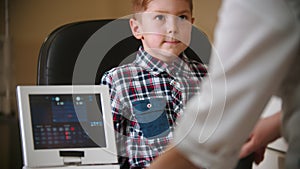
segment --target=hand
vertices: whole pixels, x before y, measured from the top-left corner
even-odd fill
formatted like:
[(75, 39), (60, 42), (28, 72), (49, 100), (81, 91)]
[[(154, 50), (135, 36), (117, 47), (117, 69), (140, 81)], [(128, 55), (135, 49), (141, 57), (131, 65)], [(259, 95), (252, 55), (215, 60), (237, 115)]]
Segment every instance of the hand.
[(281, 120), (281, 112), (279, 112), (271, 116), (259, 120), (254, 129), (250, 135), (248, 140), (247, 141), (243, 146), (240, 152), (239, 158), (243, 158), (247, 156), (252, 153), (254, 153), (254, 160), (256, 164), (258, 164), (263, 160), (264, 156), (265, 150), (268, 144), (274, 141), (281, 136), (280, 132)]

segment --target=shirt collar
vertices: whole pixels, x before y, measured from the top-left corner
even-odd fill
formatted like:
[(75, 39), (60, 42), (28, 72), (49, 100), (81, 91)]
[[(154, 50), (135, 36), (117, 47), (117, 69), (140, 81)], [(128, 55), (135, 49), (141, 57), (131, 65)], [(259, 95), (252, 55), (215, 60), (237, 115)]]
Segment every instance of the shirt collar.
[(136, 58), (135, 63), (144, 68), (145, 70), (152, 71), (160, 73), (165, 72), (168, 66), (166, 63), (152, 56), (146, 52), (142, 46), (138, 50)]
[(138, 50), (136, 58), (135, 63), (142, 67), (146, 70), (153, 72), (157, 72), (157, 74), (164, 72), (166, 72), (172, 76), (176, 76), (175, 74), (179, 75), (180, 76), (186, 76), (188, 77), (191, 70), (188, 64), (188, 59), (186, 55), (184, 53), (180, 54), (180, 56), (171, 63), (168, 63), (168, 64), (152, 56), (146, 52), (142, 46)]

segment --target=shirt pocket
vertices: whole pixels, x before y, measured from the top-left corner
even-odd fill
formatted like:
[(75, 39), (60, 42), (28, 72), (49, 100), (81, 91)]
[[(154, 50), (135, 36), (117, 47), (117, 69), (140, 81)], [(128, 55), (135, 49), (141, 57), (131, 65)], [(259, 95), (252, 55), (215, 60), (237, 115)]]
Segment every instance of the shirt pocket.
[(151, 99), (141, 100), (133, 102), (133, 110), (136, 119), (142, 132), (144, 137), (151, 139), (165, 137), (170, 133), (170, 127), (165, 109), (166, 105), (166, 100), (163, 98), (153, 98), (155, 99)]

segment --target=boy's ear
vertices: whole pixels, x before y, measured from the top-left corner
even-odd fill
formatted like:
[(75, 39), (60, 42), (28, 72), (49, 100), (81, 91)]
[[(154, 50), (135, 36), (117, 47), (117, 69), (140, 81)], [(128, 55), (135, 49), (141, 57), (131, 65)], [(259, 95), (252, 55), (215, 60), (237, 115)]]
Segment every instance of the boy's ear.
[(131, 18), (129, 21), (131, 29), (133, 36), (137, 39), (142, 39), (143, 36), (142, 35), (141, 29), (142, 30), (139, 22), (135, 19)]

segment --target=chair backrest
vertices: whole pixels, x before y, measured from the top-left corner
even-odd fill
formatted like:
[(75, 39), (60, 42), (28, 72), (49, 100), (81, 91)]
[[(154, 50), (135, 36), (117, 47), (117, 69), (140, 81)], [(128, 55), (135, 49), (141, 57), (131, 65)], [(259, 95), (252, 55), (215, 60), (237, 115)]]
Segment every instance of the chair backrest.
[[(120, 19), (116, 20), (100, 20), (84, 21), (66, 24), (53, 31), (46, 39), (42, 45), (39, 56), (37, 75), (37, 85), (59, 85), (82, 84), (99, 84), (103, 73), (108, 70), (119, 65), (128, 56), (136, 52), (141, 44), (141, 42), (133, 37), (130, 29), (128, 19)], [(95, 32), (112, 21), (116, 22), (120, 25), (125, 25), (120, 27), (120, 31), (126, 32), (131, 35), (128, 38), (122, 39), (108, 51), (100, 62), (97, 74), (93, 81), (78, 80), (74, 83), (72, 80), (75, 64), (81, 50), (84, 45)], [(208, 63), (211, 48), (210, 43), (207, 37), (204, 33), (193, 27), (191, 45), (186, 51), (189, 57), (205, 63)], [(199, 57), (195, 54), (200, 54)]]

